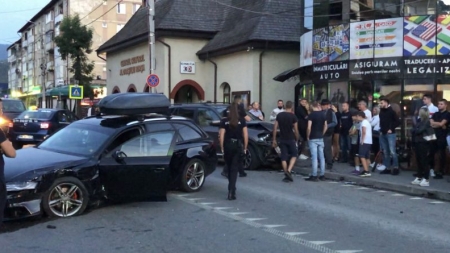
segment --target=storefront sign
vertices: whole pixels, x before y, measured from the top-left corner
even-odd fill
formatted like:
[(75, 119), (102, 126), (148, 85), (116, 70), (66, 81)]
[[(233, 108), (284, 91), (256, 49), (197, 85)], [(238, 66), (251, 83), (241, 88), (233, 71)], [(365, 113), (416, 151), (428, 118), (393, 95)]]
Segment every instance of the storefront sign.
[(356, 80), (371, 79), (382, 79), (395, 78), (393, 79), (401, 78), (403, 73), (403, 64), (401, 58), (387, 58), (383, 59), (372, 59), (356, 60), (350, 61), (350, 79)]
[(432, 77), (441, 78), (445, 78), (446, 74), (448, 77), (450, 74), (450, 56), (427, 56), (425, 57), (404, 58), (405, 72), (405, 78), (412, 78), (410, 77), (419, 78), (434, 78)]
[(313, 67), (313, 81), (317, 82), (326, 81), (331, 81), (344, 80), (348, 79), (348, 62), (337, 62), (333, 63), (315, 64)]
[[(141, 56), (137, 56), (126, 59), (121, 61), (120, 64), (122, 68), (120, 70), (120, 76), (126, 75), (130, 75), (136, 73), (141, 73), (145, 71), (145, 59), (144, 55), (139, 55)], [(131, 65), (136, 65), (134, 66), (129, 66)], [(144, 63), (142, 64), (141, 64), (138, 63)], [(135, 64), (138, 64), (140, 65), (137, 65)]]

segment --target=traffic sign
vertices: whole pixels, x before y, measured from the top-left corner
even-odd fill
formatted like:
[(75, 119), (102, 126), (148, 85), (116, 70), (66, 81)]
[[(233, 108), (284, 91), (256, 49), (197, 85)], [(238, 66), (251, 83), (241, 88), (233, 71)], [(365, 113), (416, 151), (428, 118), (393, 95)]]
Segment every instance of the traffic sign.
[(70, 85), (69, 88), (69, 98), (72, 99), (83, 99), (83, 86), (74, 85)]
[(153, 88), (158, 86), (160, 81), (159, 77), (155, 74), (150, 74), (147, 78), (147, 84), (149, 87), (153, 87)]

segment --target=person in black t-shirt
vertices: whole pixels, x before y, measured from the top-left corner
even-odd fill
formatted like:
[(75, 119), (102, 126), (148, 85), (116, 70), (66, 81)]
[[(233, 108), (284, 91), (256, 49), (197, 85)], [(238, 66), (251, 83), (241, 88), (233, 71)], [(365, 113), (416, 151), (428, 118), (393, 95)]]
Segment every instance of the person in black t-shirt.
[(228, 170), (228, 178), (229, 182), (228, 189), (228, 200), (236, 200), (236, 185), (238, 170), (243, 165), (242, 157), (247, 153), (248, 139), (248, 135), (246, 121), (238, 115), (238, 104), (232, 103), (229, 108), (230, 108), (228, 116), (221, 120), (219, 133), (220, 135), (220, 142), (221, 148)]
[[(7, 157), (13, 158), (16, 156), (16, 152), (12, 145), (12, 144), (6, 137), (4, 132), (0, 129), (0, 146), (1, 150), (0, 159), (0, 226), (1, 226), (4, 216), (4, 210), (5, 208), (7, 195), (5, 178), (4, 173), (4, 168), (5, 164), (3, 156), (4, 155)], [(3, 104), (1, 98), (0, 100), (0, 116), (4, 115), (3, 114)]]
[(353, 122), (351, 113), (349, 110), (349, 103), (345, 101), (342, 105), (341, 119), (340, 123), (341, 125), (340, 130), (340, 134), (339, 138), (341, 153), (341, 162), (343, 163), (347, 163), (348, 161), (348, 153), (350, 149), (350, 147), (351, 141), (349, 136), (349, 132), (353, 125)]
[[(298, 155), (298, 149), (297, 145), (299, 137), (297, 122), (298, 121), (293, 111), (293, 105), (292, 101), (286, 101), (285, 111), (281, 112), (277, 114), (276, 119), (273, 130), (273, 147), (275, 148), (279, 146), (281, 153), (281, 160), (283, 169), (285, 173), (285, 177), (282, 181), (288, 182), (293, 180), (291, 173), (292, 170)], [(280, 144), (277, 143), (277, 130), (279, 126)], [(289, 165), (287, 162), (289, 159)]]
[[(435, 134), (437, 138), (435, 141), (430, 141), (429, 163), (430, 167), (430, 176), (436, 179), (442, 179), (445, 171), (446, 157), (446, 150), (447, 144), (446, 140), (447, 132), (446, 126), (448, 122), (449, 113), (447, 110), (447, 100), (443, 99), (438, 102), (438, 107), (439, 111), (433, 114), (430, 121), (431, 126), (435, 130)], [(439, 172), (435, 172), (435, 156), (437, 152), (439, 156)]]
[[(304, 98), (302, 98), (298, 107), (296, 108), (295, 113), (297, 117), (298, 121), (298, 129), (299, 133), (302, 138), (302, 140), (300, 148), (300, 153), (302, 153), (304, 149), (306, 142), (307, 142), (306, 137), (306, 132), (308, 121), (308, 111), (306, 107), (307, 105), (307, 100)], [(305, 156), (303, 155), (303, 157), (307, 157)]]

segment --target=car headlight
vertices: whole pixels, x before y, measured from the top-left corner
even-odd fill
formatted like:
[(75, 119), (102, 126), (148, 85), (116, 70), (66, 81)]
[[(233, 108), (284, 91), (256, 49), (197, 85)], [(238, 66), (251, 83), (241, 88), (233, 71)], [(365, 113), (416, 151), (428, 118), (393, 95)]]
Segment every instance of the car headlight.
[(38, 183), (36, 182), (30, 181), (26, 181), (28, 182), (15, 182), (7, 183), (6, 185), (7, 191), (16, 191), (27, 190), (31, 190), (35, 189)]
[(6, 125), (10, 122), (9, 121), (2, 117), (0, 117), (0, 125)]

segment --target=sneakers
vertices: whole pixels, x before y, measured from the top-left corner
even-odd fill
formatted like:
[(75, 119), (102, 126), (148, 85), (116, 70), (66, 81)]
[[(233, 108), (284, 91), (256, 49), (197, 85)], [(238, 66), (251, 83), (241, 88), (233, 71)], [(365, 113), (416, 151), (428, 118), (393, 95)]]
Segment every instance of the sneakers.
[(317, 176), (311, 176), (307, 178), (304, 180), (307, 181), (317, 182), (318, 180)]
[(325, 181), (326, 180), (324, 176), (319, 176), (318, 180), (319, 179), (321, 181)]
[(432, 178), (437, 179), (443, 179), (443, 175), (439, 173), (435, 173), (435, 176)]
[(392, 171), (392, 175), (399, 175), (400, 171), (398, 168), (394, 168)]
[(390, 169), (386, 169), (384, 170), (383, 170), (379, 173), (382, 174), (391, 174), (391, 170)]
[(429, 177), (430, 176), (431, 177), (435, 177), (436, 175), (434, 171), (434, 169), (430, 169)]
[(360, 174), (361, 177), (370, 177), (371, 175), (372, 174), (368, 171), (362, 171)]
[(285, 172), (285, 176), (289, 181), (293, 182), (293, 178), (291, 173), (289, 172)]
[(411, 184), (416, 185), (420, 185), (420, 184), (422, 180), (421, 178), (416, 177), (414, 181), (411, 182)]
[(355, 170), (357, 169), (353, 170), (352, 172), (349, 172), (354, 175), (360, 175), (361, 173), (361, 171), (359, 170)]
[(299, 157), (300, 160), (305, 160), (309, 159), (309, 157), (305, 155), (301, 154)]
[(428, 187), (429, 185), (429, 180), (423, 179), (422, 180), (419, 185), (423, 187)]
[(375, 166), (375, 162), (374, 162), (370, 164), (369, 167), (372, 168)]

